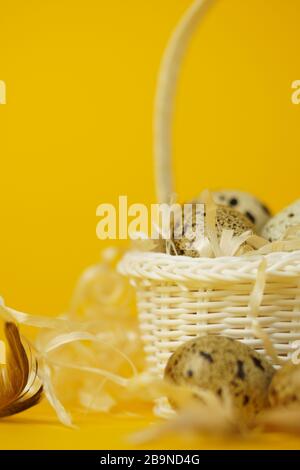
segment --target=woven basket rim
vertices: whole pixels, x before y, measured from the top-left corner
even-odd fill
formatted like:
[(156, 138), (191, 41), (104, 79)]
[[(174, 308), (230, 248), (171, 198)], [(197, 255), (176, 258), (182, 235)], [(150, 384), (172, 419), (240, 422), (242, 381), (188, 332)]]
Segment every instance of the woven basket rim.
[(241, 281), (254, 281), (257, 276), (257, 270), (260, 263), (264, 258), (267, 262), (267, 267), (266, 272), (268, 276), (274, 278), (278, 277), (282, 282), (284, 278), (299, 278), (300, 274), (300, 249), (292, 252), (276, 252), (265, 255), (259, 254), (255, 255), (222, 257), (212, 258), (195, 258), (184, 256), (175, 256), (164, 253), (132, 251), (126, 253), (118, 265), (119, 272), (132, 278), (148, 279), (150, 281), (172, 281), (176, 282), (193, 281), (205, 281), (209, 282), (214, 281), (228, 282)]

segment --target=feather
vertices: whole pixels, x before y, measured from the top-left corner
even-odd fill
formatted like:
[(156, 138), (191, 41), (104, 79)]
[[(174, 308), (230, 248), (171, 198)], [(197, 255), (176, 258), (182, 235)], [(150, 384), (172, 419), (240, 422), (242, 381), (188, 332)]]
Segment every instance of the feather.
[(299, 406), (289, 406), (291, 407), (277, 408), (266, 410), (259, 415), (256, 419), (256, 425), (264, 431), (267, 432), (283, 432), (296, 434), (300, 434), (300, 411)]

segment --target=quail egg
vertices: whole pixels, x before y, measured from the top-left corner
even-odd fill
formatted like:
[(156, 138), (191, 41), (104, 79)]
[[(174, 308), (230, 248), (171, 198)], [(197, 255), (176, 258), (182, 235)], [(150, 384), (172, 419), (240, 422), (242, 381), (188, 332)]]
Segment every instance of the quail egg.
[[(196, 238), (198, 243), (201, 238), (204, 244), (205, 240), (205, 218), (206, 214), (202, 204), (195, 205), (195, 210), (190, 212), (188, 216), (184, 215), (184, 224), (183, 222), (184, 231), (183, 235), (174, 238), (174, 246), (178, 255), (184, 255), (192, 257), (199, 257), (199, 252), (196, 248)], [(218, 205), (216, 212), (216, 228), (218, 237), (220, 237), (223, 229), (233, 230), (234, 235), (240, 235), (246, 231), (254, 231), (254, 226), (245, 216), (234, 209), (226, 206)], [(201, 218), (204, 222), (199, 224), (199, 219), (201, 223)]]
[(189, 386), (212, 391), (221, 398), (228, 391), (236, 408), (245, 418), (251, 418), (268, 404), (268, 388), (275, 370), (267, 359), (243, 343), (223, 336), (208, 335), (190, 340), (178, 348), (169, 359), (165, 369), (165, 379), (176, 385)]
[[(236, 190), (226, 189), (222, 189), (217, 191), (213, 191), (212, 194), (214, 201), (218, 204), (225, 205), (233, 208), (245, 215), (255, 226), (257, 232), (259, 232), (266, 223), (271, 216), (271, 212), (267, 206), (257, 198), (251, 194), (247, 192)], [(194, 202), (196, 202), (202, 198), (195, 198)]]
[(212, 192), (212, 196), (214, 200), (217, 204), (225, 205), (230, 207), (245, 215), (255, 226), (256, 231), (259, 232), (269, 219), (271, 215), (269, 208), (262, 202), (257, 198), (251, 194), (247, 192), (237, 190), (225, 189), (220, 190)]
[(277, 240), (283, 236), (288, 228), (295, 225), (300, 225), (300, 199), (287, 207), (273, 217), (267, 222), (262, 231), (262, 236), (272, 242)]
[(281, 367), (275, 374), (270, 385), (269, 392), (269, 401), (272, 406), (285, 406), (289, 405), (296, 404), (300, 405), (300, 364), (296, 365), (291, 362), (288, 362)]

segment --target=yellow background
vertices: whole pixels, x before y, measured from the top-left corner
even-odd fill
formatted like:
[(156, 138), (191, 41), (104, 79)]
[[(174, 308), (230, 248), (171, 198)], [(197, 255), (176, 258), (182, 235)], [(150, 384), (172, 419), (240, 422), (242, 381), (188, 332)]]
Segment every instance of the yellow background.
[[(1, 163), (0, 170), (0, 293), (8, 305), (34, 313), (54, 315), (66, 309), (75, 280), (83, 268), (97, 260), (101, 249), (108, 244), (96, 239), (96, 206), (103, 202), (116, 203), (119, 194), (127, 194), (130, 202), (154, 202), (155, 195), (152, 168), (152, 111), (157, 71), (164, 47), (172, 29), (191, 0), (27, 0), (0, 0), (0, 78), (7, 84), (7, 105), (0, 106)], [(236, 187), (254, 192), (276, 210), (299, 197), (300, 106), (291, 103), (291, 83), (300, 78), (300, 4), (299, 0), (219, 0), (194, 38), (183, 67), (178, 91), (174, 124), (174, 154), (178, 194), (183, 198), (194, 196), (205, 187)], [(0, 423), (1, 445), (12, 446), (18, 441), (14, 436), (22, 435), (24, 446), (64, 447), (80, 441), (82, 447), (122, 447), (121, 441), (112, 442), (112, 433), (90, 430), (74, 436), (71, 431), (41, 424), (30, 427), (16, 425), (22, 417), (15, 417), (8, 423)], [(116, 435), (134, 424), (115, 421)], [(38, 420), (38, 409), (26, 413), (27, 419)], [(33, 442), (23, 435), (35, 436)]]

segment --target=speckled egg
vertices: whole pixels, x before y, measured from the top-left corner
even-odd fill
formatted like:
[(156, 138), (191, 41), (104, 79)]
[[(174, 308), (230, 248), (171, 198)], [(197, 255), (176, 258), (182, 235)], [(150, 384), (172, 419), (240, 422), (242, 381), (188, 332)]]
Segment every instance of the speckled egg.
[[(203, 236), (203, 241), (205, 244), (205, 210), (204, 206), (199, 204), (196, 208), (189, 216), (184, 218), (184, 233), (182, 237), (173, 239), (177, 255), (184, 255), (192, 257), (199, 257), (199, 253), (195, 248), (195, 244), (196, 238), (201, 239)], [(254, 226), (245, 216), (234, 209), (226, 206), (218, 205), (216, 213), (216, 228), (218, 237), (220, 237), (223, 229), (232, 229), (235, 235), (239, 235), (247, 231), (254, 231)], [(202, 224), (198, 224), (197, 231), (198, 229), (197, 236), (195, 230), (196, 226), (196, 222), (198, 222), (198, 215), (204, 219)]]
[(169, 359), (165, 369), (165, 379), (177, 385), (190, 386), (212, 391), (221, 398), (225, 390), (229, 392), (236, 407), (244, 417), (250, 418), (265, 407), (268, 403), (268, 388), (275, 370), (267, 359), (243, 343), (226, 337), (209, 335), (188, 341), (178, 348)]
[(300, 364), (296, 365), (291, 362), (288, 362), (279, 369), (275, 374), (272, 380), (269, 390), (269, 400), (271, 405), (274, 406), (300, 405)]
[(237, 190), (232, 190), (221, 190), (212, 192), (212, 195), (216, 203), (226, 205), (235, 209), (245, 215), (255, 226), (257, 232), (259, 232), (269, 219), (271, 215), (270, 211), (267, 206), (254, 196), (250, 193)]
[(286, 231), (291, 226), (300, 224), (300, 199), (284, 209), (269, 220), (262, 230), (262, 236), (270, 241), (275, 241), (279, 239)]

